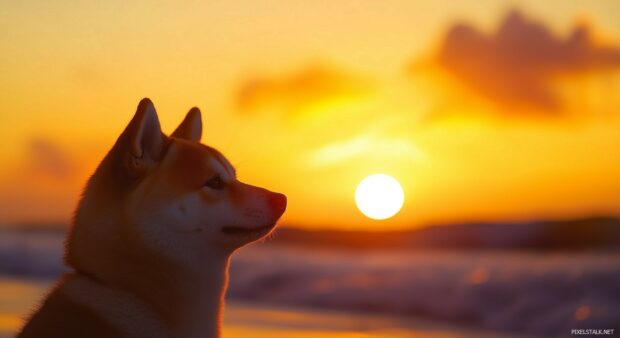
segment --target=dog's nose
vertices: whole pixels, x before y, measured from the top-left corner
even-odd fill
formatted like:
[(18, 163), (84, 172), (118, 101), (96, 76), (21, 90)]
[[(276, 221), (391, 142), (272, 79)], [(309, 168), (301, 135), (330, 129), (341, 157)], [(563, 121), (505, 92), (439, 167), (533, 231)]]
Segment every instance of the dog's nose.
[(285, 195), (284, 194), (276, 193), (271, 193), (269, 199), (269, 203), (274, 212), (280, 215), (286, 210), (287, 203), (287, 199)]

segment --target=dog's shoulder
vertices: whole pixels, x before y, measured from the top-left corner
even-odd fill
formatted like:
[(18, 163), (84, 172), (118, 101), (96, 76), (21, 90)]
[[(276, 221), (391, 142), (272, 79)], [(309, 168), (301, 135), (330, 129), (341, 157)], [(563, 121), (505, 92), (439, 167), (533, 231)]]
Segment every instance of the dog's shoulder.
[(155, 313), (131, 295), (121, 290), (109, 287), (80, 274), (67, 274), (61, 281), (50, 293), (41, 307), (30, 319), (17, 338), (78, 338), (121, 338), (138, 337), (161, 338), (171, 337), (167, 329)]
[(62, 281), (57, 287), (53, 289), (38, 311), (34, 313), (17, 338), (38, 338), (42, 337), (51, 338), (57, 338), (90, 337), (97, 338), (124, 337), (113, 325), (96, 313), (89, 307), (76, 301), (67, 295), (65, 291), (66, 284)]

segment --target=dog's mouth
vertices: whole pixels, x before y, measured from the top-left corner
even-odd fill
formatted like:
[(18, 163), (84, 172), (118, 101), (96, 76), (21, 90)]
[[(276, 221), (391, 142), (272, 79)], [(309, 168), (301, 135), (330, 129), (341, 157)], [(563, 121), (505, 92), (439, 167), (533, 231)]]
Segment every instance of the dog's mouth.
[(266, 225), (252, 228), (236, 226), (226, 226), (221, 229), (222, 232), (227, 234), (238, 235), (255, 234), (269, 231), (270, 230), (275, 227), (275, 224), (268, 224), (270, 225)]

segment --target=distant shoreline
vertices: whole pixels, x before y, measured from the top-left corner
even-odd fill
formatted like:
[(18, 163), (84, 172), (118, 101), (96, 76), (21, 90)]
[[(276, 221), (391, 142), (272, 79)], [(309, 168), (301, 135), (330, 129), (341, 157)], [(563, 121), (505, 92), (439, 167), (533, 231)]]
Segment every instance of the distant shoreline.
[[(405, 230), (372, 231), (360, 230), (312, 230), (287, 225), (279, 226), (271, 237), (264, 241), (269, 245), (289, 245), (305, 247), (314, 247), (362, 250), (404, 249), (408, 250), (425, 249), (486, 250), (522, 250), (545, 251), (620, 251), (620, 218), (612, 217), (590, 217), (566, 220), (546, 220), (523, 222), (489, 223), (473, 223), (449, 225), (437, 225)], [(0, 226), (0, 230), (48, 232), (66, 232), (67, 226), (59, 223), (47, 224), (29, 223), (25, 224)]]

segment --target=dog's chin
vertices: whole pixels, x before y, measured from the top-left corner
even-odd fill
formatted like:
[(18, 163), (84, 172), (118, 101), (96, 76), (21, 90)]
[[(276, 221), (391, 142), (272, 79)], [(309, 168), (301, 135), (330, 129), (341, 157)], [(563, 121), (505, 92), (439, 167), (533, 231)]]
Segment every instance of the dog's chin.
[(230, 238), (235, 239), (248, 243), (263, 237), (269, 234), (275, 227), (277, 223), (273, 223), (267, 224), (255, 227), (233, 226), (225, 226), (221, 228), (221, 232)]

